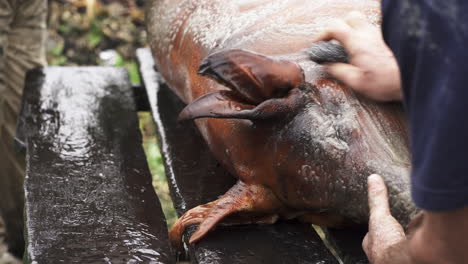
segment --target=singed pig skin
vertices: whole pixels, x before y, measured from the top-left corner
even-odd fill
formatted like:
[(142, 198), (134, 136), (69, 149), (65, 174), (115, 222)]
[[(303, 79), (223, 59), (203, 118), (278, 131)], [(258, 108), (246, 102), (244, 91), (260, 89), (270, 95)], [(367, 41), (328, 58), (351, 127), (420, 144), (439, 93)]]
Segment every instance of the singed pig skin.
[(181, 114), (180, 119), (193, 119), (213, 154), (240, 181), (226, 195), (211, 203), (194, 208), (181, 217), (171, 231), (171, 238), (176, 244), (187, 225), (201, 224), (191, 241), (196, 242), (218, 223), (224, 221), (236, 223), (251, 222), (274, 222), (277, 217), (298, 217), (310, 222), (332, 226), (350, 223), (366, 223), (368, 219), (367, 192), (367, 177), (374, 173), (382, 174), (388, 186), (392, 213), (405, 226), (416, 210), (411, 201), (409, 187), (410, 156), (408, 151), (407, 130), (401, 106), (395, 103), (380, 104), (363, 98), (324, 74), (320, 65), (310, 60), (305, 50), (313, 45), (313, 37), (336, 18), (340, 18), (354, 10), (364, 13), (371, 22), (378, 26), (380, 1), (370, 0), (267, 0), (150, 0), (147, 10), (147, 27), (150, 43), (157, 67), (171, 88), (188, 106)]

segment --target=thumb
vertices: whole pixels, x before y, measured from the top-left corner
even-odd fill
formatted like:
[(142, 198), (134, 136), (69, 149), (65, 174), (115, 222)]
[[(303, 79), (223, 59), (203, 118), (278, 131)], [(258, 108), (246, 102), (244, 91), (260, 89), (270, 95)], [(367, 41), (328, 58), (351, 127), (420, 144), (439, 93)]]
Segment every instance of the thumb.
[(358, 90), (358, 88), (362, 86), (363, 74), (362, 70), (355, 66), (350, 64), (342, 63), (327, 63), (324, 67), (324, 71), (328, 73), (328, 74), (354, 90)]
[(383, 180), (381, 176), (376, 174), (374, 174), (368, 177), (368, 197), (370, 213), (371, 219), (373, 216), (380, 217), (386, 215), (390, 215), (390, 210), (389, 206), (387, 189)]

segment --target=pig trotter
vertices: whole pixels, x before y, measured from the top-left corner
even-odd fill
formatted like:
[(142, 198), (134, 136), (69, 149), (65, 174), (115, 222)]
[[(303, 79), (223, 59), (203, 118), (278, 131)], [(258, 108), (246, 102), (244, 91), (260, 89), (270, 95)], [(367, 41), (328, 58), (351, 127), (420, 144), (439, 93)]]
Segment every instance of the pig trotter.
[(236, 224), (259, 223), (270, 223), (277, 220), (277, 214), (283, 206), (269, 188), (259, 185), (248, 185), (240, 181), (235, 185), (224, 195), (218, 200), (202, 205), (196, 207), (188, 211), (181, 217), (178, 220), (170, 231), (169, 237), (174, 248), (180, 249), (182, 245), (181, 243), (184, 230), (190, 225), (199, 224), (197, 231), (191, 237), (189, 243), (196, 243), (201, 239), (212, 229), (219, 223), (229, 216), (228, 221)]
[(181, 250), (182, 248), (182, 239), (183, 233), (186, 228), (187, 227), (192, 225), (201, 223), (205, 218), (209, 212), (214, 203), (215, 202), (211, 202), (206, 204), (195, 207), (185, 213), (182, 217), (178, 219), (174, 226), (171, 229), (169, 233), (169, 237), (172, 245), (174, 249)]

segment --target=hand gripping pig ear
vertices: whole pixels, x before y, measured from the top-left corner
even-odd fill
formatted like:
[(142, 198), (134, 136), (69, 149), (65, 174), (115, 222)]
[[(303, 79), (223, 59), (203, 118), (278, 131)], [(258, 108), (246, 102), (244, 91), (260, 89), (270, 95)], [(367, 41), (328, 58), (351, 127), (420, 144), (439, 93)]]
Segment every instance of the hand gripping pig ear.
[(259, 119), (266, 119), (289, 111), (296, 106), (300, 97), (299, 92), (292, 90), (304, 82), (304, 74), (301, 68), (294, 62), (279, 60), (244, 50), (229, 50), (213, 54), (204, 59), (199, 68), (199, 74), (208, 77), (229, 88), (229, 91), (220, 91), (207, 94), (194, 101), (185, 108), (179, 116), (179, 120), (194, 119), (204, 117), (222, 118)]

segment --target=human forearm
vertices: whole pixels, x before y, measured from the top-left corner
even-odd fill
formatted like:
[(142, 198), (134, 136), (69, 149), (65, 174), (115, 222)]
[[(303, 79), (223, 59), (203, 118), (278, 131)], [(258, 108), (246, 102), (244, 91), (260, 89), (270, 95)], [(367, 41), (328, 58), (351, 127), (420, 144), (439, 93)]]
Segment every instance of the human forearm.
[(462, 263), (466, 263), (468, 259), (468, 206), (462, 209), (440, 212), (423, 211), (419, 225), (412, 229), (408, 238), (408, 251), (413, 263), (422, 263), (426, 264), (439, 263), (455, 264)]

